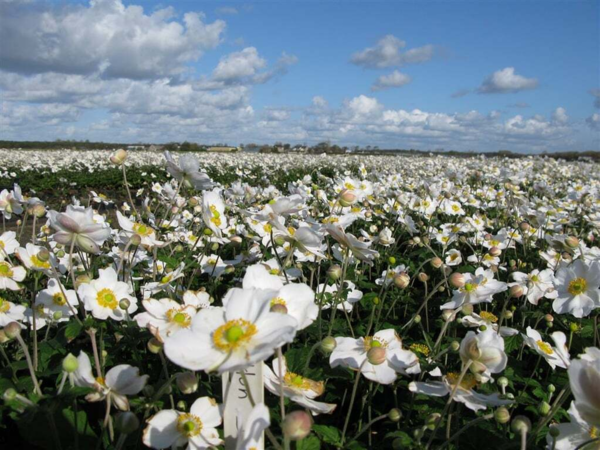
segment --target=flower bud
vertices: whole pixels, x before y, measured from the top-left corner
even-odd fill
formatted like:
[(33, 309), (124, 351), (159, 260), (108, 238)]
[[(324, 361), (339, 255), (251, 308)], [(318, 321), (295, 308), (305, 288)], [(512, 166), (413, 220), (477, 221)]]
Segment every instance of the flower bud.
[(388, 419), (392, 421), (393, 422), (399, 422), (401, 419), (403, 414), (402, 414), (401, 410), (397, 408), (392, 408), (388, 413)]
[(550, 393), (554, 393), (556, 391), (556, 387), (552, 384), (549, 384), (548, 387), (548, 392)]
[(145, 385), (142, 391), (143, 395), (148, 398), (153, 396), (155, 392), (155, 390), (153, 386), (148, 384), (146, 385)]
[(187, 402), (183, 400), (181, 400), (177, 402), (176, 406), (177, 410), (182, 411), (186, 411), (187, 409)]
[(341, 277), (342, 273), (342, 268), (338, 265), (337, 264), (329, 267), (327, 271), (327, 275), (331, 280), (335, 281), (339, 279)]
[(413, 320), (414, 322), (414, 323), (418, 324), (420, 323), (422, 319), (420, 315), (416, 315)]
[(460, 349), (460, 342), (455, 340), (453, 341), (452, 341), (450, 345), (450, 349), (454, 352), (458, 352)]
[(503, 313), (504, 320), (505, 319), (511, 319), (513, 316), (513, 312), (511, 311), (505, 310)]
[(77, 288), (82, 285), (85, 284), (87, 284), (91, 282), (91, 278), (86, 274), (81, 274), (83, 275), (79, 275), (76, 277), (75, 284)]
[(52, 315), (52, 317), (54, 321), (58, 321), (62, 319), (63, 315), (62, 311), (55, 311)]
[(330, 354), (336, 348), (337, 344), (336, 339), (331, 336), (327, 336), (321, 341), (320, 346), (321, 351), (326, 354)]
[[(468, 358), (474, 361), (478, 360), (482, 355), (482, 353), (480, 349), (479, 348), (478, 343), (476, 339), (471, 339), (466, 345), (465, 349), (465, 353)], [(475, 364), (474, 362), (471, 367)]]
[(401, 272), (393, 277), (393, 281), (395, 286), (401, 289), (404, 289), (409, 285), (410, 281), (410, 277), (405, 272)]
[(538, 404), (537, 410), (540, 415), (545, 416), (549, 413), (551, 408), (550, 404), (544, 401), (543, 401)]
[(514, 418), (511, 424), (511, 428), (513, 432), (521, 434), (529, 432), (531, 429), (531, 421), (526, 416), (520, 415)]
[(461, 312), (465, 315), (470, 315), (473, 313), (474, 309), (473, 305), (470, 303), (464, 303), (461, 308)]
[(40, 204), (36, 204), (32, 209), (32, 213), (35, 217), (40, 218), (44, 217), (46, 214), (46, 209), (44, 205)]
[(288, 313), (288, 308), (283, 304), (276, 303), (271, 306), (270, 311), (275, 313), (286, 314)]
[(213, 233), (213, 232), (210, 228), (206, 228), (203, 230), (203, 234), (207, 236), (211, 236)]
[(13, 321), (4, 327), (4, 332), (6, 336), (10, 339), (14, 339), (15, 338), (21, 334), (21, 327), (18, 322)]
[(565, 239), (565, 243), (569, 248), (574, 249), (578, 248), (579, 244), (580, 243), (578, 238), (574, 236), (569, 236)]
[(50, 255), (49, 251), (45, 248), (41, 248), (39, 252), (38, 252), (36, 256), (39, 261), (45, 262), (49, 261), (50, 257)]
[(438, 421), (441, 420), (441, 414), (439, 413), (431, 413), (427, 418), (425, 423), (427, 428), (431, 430), (434, 430)]
[(465, 278), (463, 274), (458, 272), (456, 272), (451, 275), (449, 280), (451, 285), (452, 286), (457, 289), (462, 288), (465, 284)]
[(118, 149), (110, 158), (110, 160), (113, 164), (118, 165), (122, 165), (125, 161), (127, 158), (127, 152), (123, 149)]
[(142, 239), (140, 235), (138, 234), (133, 234), (130, 238), (131, 245), (136, 247), (140, 245), (142, 241)]
[(530, 224), (524, 221), (519, 224), (519, 226), (520, 230), (524, 232), (530, 229)]
[(351, 190), (345, 189), (340, 193), (339, 198), (339, 203), (343, 206), (345, 207), (353, 205), (357, 200), (358, 198), (356, 194)]
[(553, 425), (549, 427), (549, 433), (551, 437), (556, 438), (560, 435), (560, 430), (557, 426)]
[(128, 310), (131, 305), (131, 303), (129, 299), (124, 298), (119, 301), (119, 307), (123, 310)]
[(435, 258), (431, 259), (430, 263), (433, 268), (438, 269), (442, 267), (443, 263), (443, 261), (438, 257), (433, 257)]
[(388, 262), (391, 266), (392, 265), (396, 264), (396, 258), (392, 256), (388, 258)]
[(230, 240), (233, 246), (237, 247), (241, 246), (241, 245), (243, 241), (242, 237), (238, 236), (233, 236)]
[(551, 315), (553, 314), (547, 314), (544, 316), (544, 320), (547, 322), (553, 322), (554, 320), (553, 316)]
[(154, 354), (158, 354), (162, 349), (162, 343), (155, 338), (151, 338), (147, 343), (147, 347), (150, 352)]
[(115, 421), (115, 429), (120, 432), (124, 434), (130, 434), (137, 430), (140, 424), (138, 419), (136, 415), (130, 411), (125, 411), (117, 414)]
[(499, 386), (504, 387), (504, 388), (508, 386), (509, 382), (509, 380), (505, 377), (502, 377), (498, 378), (497, 382)]
[(283, 236), (276, 236), (274, 239), (275, 244), (278, 246), (283, 246), (285, 242), (285, 240)]
[(509, 290), (509, 295), (513, 298), (518, 298), (522, 296), (523, 296), (524, 292), (523, 287), (519, 285), (513, 285)]
[(501, 249), (496, 246), (494, 246), (490, 248), (488, 252), (492, 257), (496, 257), (500, 256), (502, 252)]
[(505, 424), (509, 422), (511, 417), (510, 413), (507, 408), (503, 407), (498, 407), (494, 412), (494, 417), (497, 422), (501, 424)]
[(422, 272), (418, 274), (418, 278), (421, 282), (425, 283), (429, 280), (429, 276), (426, 273)]
[(282, 427), (283, 432), (286, 437), (293, 441), (297, 441), (306, 438), (310, 433), (313, 423), (311, 415), (302, 410), (298, 410), (287, 414), (283, 422)]
[(380, 365), (386, 361), (386, 349), (383, 347), (371, 347), (367, 353), (367, 361), (373, 365)]
[(72, 373), (76, 371), (78, 369), (79, 365), (78, 359), (72, 354), (70, 353), (63, 359), (62, 366), (63, 370), (68, 373)]
[(219, 244), (215, 242), (215, 243), (212, 244), (211, 249), (214, 253), (215, 252), (218, 250), (219, 246)]
[(190, 372), (185, 372), (176, 374), (176, 384), (180, 391), (184, 394), (191, 394), (197, 391), (198, 385), (198, 379), (194, 373)]
[(6, 335), (3, 329), (1, 329), (0, 332), (0, 344), (3, 344), (9, 341), (10, 340)]
[(446, 322), (452, 321), (453, 320), (455, 316), (453, 311), (451, 310), (444, 310), (442, 313), (442, 319)]

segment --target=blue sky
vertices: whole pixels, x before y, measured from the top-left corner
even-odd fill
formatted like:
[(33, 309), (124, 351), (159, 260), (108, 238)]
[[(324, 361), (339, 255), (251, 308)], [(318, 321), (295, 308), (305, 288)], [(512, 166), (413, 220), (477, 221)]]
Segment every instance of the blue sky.
[(9, 44), (0, 48), (0, 139), (47, 139), (64, 138), (135, 142), (139, 141), (270, 142), (314, 143), (325, 140), (351, 146), (377, 145), (383, 148), (543, 151), (600, 149), (600, 9), (598, 1), (367, 2), (309, 1), (265, 2), (153, 1), (97, 0), (90, 2), (44, 2), (13, 0), (0, 3), (0, 39)]

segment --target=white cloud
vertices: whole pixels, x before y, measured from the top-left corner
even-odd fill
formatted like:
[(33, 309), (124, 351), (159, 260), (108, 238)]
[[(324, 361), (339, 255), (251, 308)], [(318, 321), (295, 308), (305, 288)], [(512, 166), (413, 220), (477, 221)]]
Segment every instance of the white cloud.
[(590, 94), (594, 96), (595, 98), (594, 105), (596, 108), (600, 108), (600, 89), (592, 89), (591, 91), (590, 89)]
[(557, 123), (561, 124), (565, 124), (568, 122), (569, 118), (567, 114), (565, 109), (561, 107), (559, 107), (553, 112), (552, 116), (552, 120)]
[(412, 49), (402, 52), (406, 45), (406, 42), (401, 40), (390, 34), (380, 39), (376, 45), (355, 53), (351, 56), (351, 62), (357, 65), (369, 68), (384, 68), (403, 65), (403, 64), (420, 63), (428, 61), (433, 57), (434, 51), (433, 45), (428, 45)]
[(594, 114), (586, 119), (586, 122), (591, 129), (595, 130), (600, 131), (600, 114), (596, 113), (594, 113)]
[(259, 56), (257, 49), (253, 47), (248, 47), (241, 51), (232, 53), (222, 58), (213, 72), (213, 79), (220, 81), (228, 81), (237, 80), (255, 75), (258, 71), (266, 66), (266, 60)]
[(372, 91), (376, 91), (388, 89), (396, 87), (400, 87), (406, 85), (412, 81), (411, 77), (405, 74), (398, 71), (399, 70), (394, 70), (391, 74), (387, 75), (383, 75), (378, 78), (371, 88)]
[(0, 68), (10, 72), (31, 73), (52, 72), (83, 75), (101, 72), (104, 77), (138, 79), (155, 78), (184, 73), (187, 64), (200, 58), (204, 51), (216, 47), (220, 42), (226, 26), (224, 21), (218, 20), (212, 23), (204, 23), (204, 14), (192, 12), (184, 14), (182, 20), (177, 20), (172, 7), (159, 10), (147, 15), (141, 6), (124, 6), (121, 0), (91, 0), (88, 6), (51, 6), (46, 3), (34, 3), (30, 5), (0, 2)]
[(312, 99), (312, 105), (317, 108), (326, 108), (328, 107), (328, 103), (323, 97), (319, 96), (314, 96)]
[(535, 89), (538, 85), (538, 80), (534, 78), (527, 78), (515, 73), (514, 67), (508, 67), (495, 72), (486, 78), (478, 89), (478, 92), (483, 94), (498, 93), (512, 93), (525, 90)]

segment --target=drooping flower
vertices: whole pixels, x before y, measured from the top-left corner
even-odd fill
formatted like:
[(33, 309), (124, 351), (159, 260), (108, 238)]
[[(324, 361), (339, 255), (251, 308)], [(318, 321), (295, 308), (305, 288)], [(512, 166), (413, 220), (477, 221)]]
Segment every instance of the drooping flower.
[[(118, 280), (117, 272), (111, 267), (99, 270), (99, 278), (87, 283), (81, 284), (78, 289), (78, 293), (83, 303), (86, 310), (91, 312), (94, 317), (98, 319), (105, 320), (110, 317), (114, 320), (121, 321), (127, 318), (127, 314), (133, 314), (138, 308), (136, 296), (131, 295), (132, 290), (129, 284)], [(130, 303), (127, 309), (122, 309), (120, 304), (122, 300), (126, 300)]]
[(69, 205), (64, 213), (60, 213), (53, 211), (49, 211), (50, 225), (55, 231), (53, 238), (56, 242), (64, 245), (68, 248), (73, 244), (82, 250), (89, 253), (99, 253), (100, 247), (110, 237), (111, 233), (110, 227), (105, 224), (95, 222), (93, 210), (91, 207), (85, 208), (77, 206)]
[(504, 340), (497, 332), (490, 328), (480, 333), (469, 331), (461, 343), (460, 350), (460, 356), (464, 365), (471, 361), (470, 370), (474, 373), (480, 375), (482, 382), (486, 382), (491, 378), (491, 374), (499, 373), (505, 369), (507, 364), (508, 359), (504, 349)]
[[(267, 364), (263, 364), (263, 376), (266, 389), (276, 395), (280, 395), (280, 387), (283, 386), (283, 390), (284, 396), (289, 398), (296, 403), (310, 410), (313, 415), (324, 413), (329, 414), (333, 412), (337, 405), (320, 402), (313, 400), (324, 393), (324, 383), (311, 380), (300, 375), (289, 371), (287, 367), (287, 363), (285, 357), (280, 360), (280, 358), (275, 358), (272, 363), (273, 369), (272, 371)], [(279, 380), (282, 379), (283, 383)]]
[(557, 272), (555, 276), (556, 282), (557, 297), (553, 302), (553, 309), (556, 313), (561, 314), (571, 313), (574, 317), (581, 318), (586, 317), (595, 309), (600, 307), (600, 263), (594, 262), (588, 265), (579, 259), (568, 266), (561, 267)]
[(260, 295), (256, 296), (254, 290), (237, 290), (228, 298), (227, 307), (216, 307), (199, 311), (192, 320), (191, 327), (181, 331), (165, 339), (164, 351), (168, 358), (177, 365), (192, 370), (217, 371), (221, 372), (240, 370), (271, 356), (278, 347), (293, 340), (298, 322), (290, 315), (270, 312), (271, 300)]
[(358, 240), (354, 235), (347, 233), (340, 227), (336, 225), (327, 225), (325, 229), (340, 245), (350, 251), (354, 256), (362, 261), (368, 262), (374, 260), (379, 254), (377, 251), (370, 248), (371, 243)]
[(175, 410), (164, 410), (160, 411), (148, 420), (147, 425), (143, 433), (143, 442), (146, 446), (156, 449), (175, 448), (187, 445), (187, 450), (199, 450), (213, 448), (223, 444), (216, 429), (222, 422), (222, 408), (214, 399), (207, 397), (200, 397), (192, 404), (188, 414)]
[(176, 164), (171, 155), (170, 152), (166, 151), (165, 156), (167, 163), (167, 171), (177, 180), (190, 187), (200, 190), (210, 189), (214, 184), (207, 174), (199, 170), (199, 162), (196, 156), (189, 154), (182, 155), (179, 159), (179, 165)]

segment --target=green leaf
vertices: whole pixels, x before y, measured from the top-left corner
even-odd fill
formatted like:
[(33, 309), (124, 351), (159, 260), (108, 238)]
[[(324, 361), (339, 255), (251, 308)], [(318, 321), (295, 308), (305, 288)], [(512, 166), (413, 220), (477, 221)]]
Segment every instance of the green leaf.
[(296, 449), (299, 450), (320, 450), (320, 439), (315, 436), (310, 436), (296, 443)]
[(65, 329), (65, 337), (70, 341), (74, 339), (80, 334), (82, 330), (82, 326), (81, 325), (78, 321), (73, 320), (68, 323)]
[(330, 444), (337, 445), (341, 439), (341, 435), (338, 429), (331, 426), (319, 425), (314, 425), (313, 429), (318, 436), (325, 442)]

